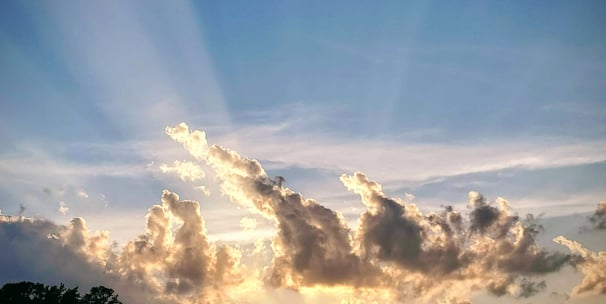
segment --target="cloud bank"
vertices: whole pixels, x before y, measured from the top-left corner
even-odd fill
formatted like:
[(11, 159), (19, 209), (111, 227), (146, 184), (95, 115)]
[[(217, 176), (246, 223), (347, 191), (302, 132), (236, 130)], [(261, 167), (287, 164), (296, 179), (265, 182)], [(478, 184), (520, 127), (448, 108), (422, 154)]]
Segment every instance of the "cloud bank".
[[(357, 229), (350, 229), (342, 214), (288, 188), (282, 177), (271, 178), (257, 160), (246, 158), (224, 147), (209, 144), (204, 131), (191, 131), (185, 123), (166, 128), (166, 134), (185, 148), (196, 161), (175, 162), (173, 166), (162, 165), (161, 170), (189, 181), (201, 180), (209, 172), (216, 177), (222, 193), (237, 205), (272, 222), (276, 231), (270, 242), (271, 250), (266, 263), (245, 265), (240, 261), (244, 258), (252, 259), (262, 252), (263, 242), (257, 242), (255, 250), (245, 251), (236, 246), (209, 242), (199, 202), (180, 199), (176, 193), (164, 189), (160, 202), (148, 208), (144, 233), (121, 248), (111, 243), (107, 232), (90, 232), (83, 218), (74, 218), (66, 227), (46, 221), (4, 216), (0, 218), (0, 241), (10, 249), (1, 253), (0, 263), (15, 268), (0, 276), (3, 282), (26, 279), (49, 280), (43, 273), (57, 272), (56, 280), (83, 285), (105, 284), (113, 287), (130, 302), (189, 303), (253, 303), (292, 300), (304, 295), (320, 300), (314, 292), (321, 290), (345, 302), (385, 301), (390, 302), (467, 303), (475, 291), (485, 291), (495, 296), (530, 297), (547, 287), (543, 275), (557, 272), (567, 265), (575, 267), (584, 274), (583, 281), (571, 291), (572, 297), (606, 293), (606, 252), (592, 252), (576, 242), (559, 237), (554, 240), (570, 249), (570, 254), (549, 251), (536, 244), (543, 227), (514, 215), (507, 200), (498, 197), (493, 203), (476, 191), (469, 192), (469, 212), (462, 212), (446, 205), (441, 212), (423, 212), (416, 204), (386, 195), (381, 185), (361, 172), (341, 175), (340, 180), (347, 189), (360, 197), (365, 209), (359, 216)], [(603, 221), (603, 202), (590, 220), (599, 228)], [(255, 229), (257, 221), (246, 216), (240, 223), (244, 229)], [(31, 259), (38, 263), (30, 268), (23, 262)], [(41, 259), (36, 259), (35, 252), (49, 252)], [(265, 295), (258, 296), (260, 288)]]
[[(152, 300), (167, 303), (204, 303), (200, 299), (218, 301), (222, 288), (239, 283), (242, 279), (239, 249), (226, 245), (216, 245), (208, 242), (199, 203), (194, 201), (180, 200), (177, 194), (163, 190), (160, 204), (154, 205), (148, 211), (145, 233), (118, 250), (110, 243), (108, 233), (104, 231), (92, 233), (88, 230), (85, 219), (73, 218), (68, 226), (61, 226), (42, 220), (4, 216), (0, 216), (0, 241), (11, 249), (1, 254), (2, 265), (15, 265), (16, 269), (8, 269), (0, 279), (4, 282), (24, 280), (53, 280), (87, 286), (102, 284), (113, 286), (131, 303), (147, 303)], [(31, 261), (35, 263), (30, 269), (18, 269)], [(31, 276), (32, 269), (42, 269), (39, 273)], [(39, 252), (44, 252), (43, 260), (37, 256)]]

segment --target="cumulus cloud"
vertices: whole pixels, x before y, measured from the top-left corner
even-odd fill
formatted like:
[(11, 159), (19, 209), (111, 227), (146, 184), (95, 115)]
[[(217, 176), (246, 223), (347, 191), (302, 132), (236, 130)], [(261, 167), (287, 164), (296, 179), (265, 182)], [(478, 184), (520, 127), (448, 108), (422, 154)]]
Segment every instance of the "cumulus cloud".
[(570, 249), (574, 253), (579, 255), (582, 259), (575, 265), (585, 275), (581, 283), (573, 289), (572, 294), (574, 296), (585, 293), (594, 294), (606, 294), (606, 251), (594, 252), (584, 247), (579, 243), (568, 239), (562, 236), (557, 236), (554, 241)]
[(64, 201), (60, 201), (62, 202), (59, 202), (59, 212), (64, 215), (66, 215), (69, 211), (69, 209)]
[(593, 215), (589, 217), (589, 219), (595, 229), (606, 229), (606, 201), (601, 201), (603, 202), (598, 203), (597, 207)]
[[(67, 226), (56, 225), (47, 221), (15, 217), (0, 216), (0, 243), (9, 245), (10, 250), (0, 252), (0, 263), (11, 263), (0, 276), (4, 281), (31, 280), (31, 271), (37, 271), (43, 282), (54, 283), (58, 280), (84, 285), (107, 285), (114, 288), (130, 302), (189, 303), (270, 302), (249, 296), (260, 293), (277, 294), (279, 290), (294, 290), (314, 301), (360, 303), (368, 301), (386, 302), (469, 303), (472, 292), (482, 290), (497, 296), (530, 297), (547, 287), (542, 275), (556, 271), (569, 262), (586, 274), (582, 283), (573, 290), (573, 294), (592, 293), (605, 294), (605, 252), (591, 252), (575, 242), (559, 237), (554, 240), (570, 248), (573, 254), (549, 252), (538, 245), (536, 239), (542, 232), (542, 227), (513, 213), (508, 201), (502, 198), (491, 201), (478, 192), (469, 192), (469, 211), (463, 212), (449, 206), (435, 212), (422, 212), (408, 193), (405, 200), (387, 195), (380, 184), (360, 172), (340, 176), (340, 180), (347, 189), (360, 197), (364, 208), (358, 219), (358, 229), (351, 230), (342, 214), (287, 187), (282, 176), (270, 178), (259, 162), (221, 146), (209, 144), (203, 131), (191, 131), (185, 123), (172, 127), (166, 127), (166, 134), (183, 146), (197, 162), (185, 161), (159, 167), (164, 172), (177, 174), (182, 180), (195, 181), (205, 176), (202, 166), (217, 179), (221, 193), (238, 205), (274, 223), (275, 233), (270, 242), (271, 256), (265, 256), (250, 269), (242, 264), (243, 254), (259, 255), (267, 253), (263, 239), (257, 239), (254, 250), (242, 251), (236, 246), (209, 242), (199, 202), (180, 199), (176, 193), (164, 190), (158, 203), (148, 208), (144, 233), (120, 248), (111, 243), (108, 232), (90, 232), (83, 218), (73, 218)], [(257, 222), (254, 217), (243, 217), (239, 224), (244, 229), (255, 229)], [(40, 251), (47, 253), (30, 266), (22, 261), (34, 260)], [(601, 205), (591, 222), (601, 223)], [(61, 201), (60, 212), (67, 213), (68, 207)]]
[(86, 225), (79, 219), (75, 219), (70, 226), (55, 225), (49, 221), (19, 217), (0, 216), (0, 243), (4, 245), (0, 255), (1, 268), (0, 277), (0, 282), (13, 282), (26, 280), (57, 284), (61, 282), (86, 288), (101, 284), (112, 285), (110, 277), (106, 276), (104, 269), (98, 262), (98, 258), (108, 257), (99, 247), (105, 245), (102, 240), (98, 245), (88, 238), (102, 239), (106, 236), (102, 233), (92, 235), (84, 231)]
[[(387, 286), (402, 294), (413, 293), (427, 298), (436, 297), (437, 290), (465, 284), (469, 290), (483, 289), (498, 296), (508, 294), (520, 297), (528, 297), (545, 287), (543, 281), (532, 281), (530, 277), (558, 270), (571, 258), (567, 255), (547, 252), (536, 244), (535, 240), (542, 227), (524, 223), (515, 215), (511, 214), (508, 202), (500, 197), (493, 204), (477, 192), (469, 192), (471, 211), (466, 221), (462, 214), (448, 206), (442, 212), (423, 214), (416, 205), (385, 196), (379, 183), (370, 180), (362, 173), (341, 176), (341, 180), (347, 188), (360, 196), (368, 209), (360, 215), (358, 230), (351, 232), (340, 214), (283, 186), (282, 179), (270, 179), (259, 162), (217, 145), (209, 145), (202, 131), (190, 131), (184, 123), (166, 129), (169, 136), (182, 144), (196, 158), (214, 170), (220, 182), (222, 192), (233, 201), (274, 221), (277, 232), (271, 243), (274, 255), (266, 280), (274, 286), (300, 287), (320, 284), (327, 286), (338, 284), (355, 287), (366, 286)], [(470, 294), (461, 296), (451, 292), (450, 299), (463, 299)]]
[[(161, 302), (197, 303), (202, 299), (217, 299), (226, 287), (240, 284), (242, 280), (241, 254), (237, 248), (226, 245), (216, 245), (209, 242), (198, 202), (179, 199), (178, 194), (163, 190), (161, 204), (154, 205), (149, 209), (145, 234), (130, 242), (120, 251), (116, 251), (106, 231), (90, 232), (83, 218), (73, 218), (67, 226), (56, 225), (48, 221), (18, 217), (0, 216), (0, 241), (11, 249), (0, 252), (1, 268), (11, 270), (0, 276), (1, 281), (35, 280), (52, 283), (64, 282), (81, 285), (86, 283), (91, 286), (102, 284), (114, 287), (129, 300), (135, 303)], [(33, 256), (40, 252), (45, 252), (42, 259)]]
[[(437, 237), (432, 240), (435, 245), (441, 247), (444, 251), (425, 256), (423, 246), (424, 238), (428, 231), (423, 226), (423, 216), (414, 205), (405, 206), (403, 201), (389, 198), (384, 195), (379, 184), (369, 180), (363, 173), (356, 173), (352, 176), (342, 175), (341, 180), (348, 189), (360, 195), (368, 210), (360, 215), (359, 228), (356, 235), (363, 257), (368, 259), (373, 257), (400, 265), (407, 268), (427, 271), (448, 272), (457, 264), (458, 248), (452, 244), (446, 239)], [(433, 215), (428, 223), (435, 223), (441, 233), (448, 226), (446, 233), (450, 233), (448, 224), (437, 215)]]
[(183, 161), (183, 162), (176, 160), (172, 166), (165, 164), (160, 165), (160, 170), (164, 173), (169, 173), (176, 174), (183, 181), (194, 181), (199, 180), (205, 177), (205, 173), (200, 166), (192, 162)]
[(203, 159), (207, 156), (208, 145), (206, 139), (206, 134), (204, 131), (200, 131), (196, 130), (191, 132), (190, 133), (189, 128), (186, 124), (182, 122), (173, 128), (169, 127), (165, 129), (166, 134), (170, 136), (174, 140), (180, 143), (182, 143), (191, 155), (198, 159)]
[[(208, 241), (203, 219), (200, 213), (200, 207), (198, 202), (185, 200), (180, 201), (178, 194), (163, 190), (161, 204), (150, 207), (147, 217), (147, 226), (146, 233), (135, 240), (128, 243), (120, 257), (120, 273), (138, 283), (159, 293), (165, 293), (177, 296), (200, 296), (214, 288), (238, 282), (239, 276), (240, 255), (238, 250), (224, 245), (217, 248)], [(175, 223), (180, 227), (174, 232), (171, 228)]]
[(61, 232), (60, 237), (63, 241), (63, 243), (76, 252), (87, 258), (90, 262), (97, 263), (104, 266), (110, 255), (109, 246), (109, 233), (106, 231), (101, 231), (91, 234), (86, 225), (86, 221), (82, 218), (77, 217), (72, 219), (69, 226)]
[(183, 123), (173, 128), (167, 128), (166, 133), (177, 142), (183, 143), (184, 147), (196, 158), (206, 162), (215, 172), (221, 183), (221, 189), (230, 199), (274, 221), (277, 229), (277, 234), (272, 241), (274, 256), (271, 266), (267, 273), (267, 281), (275, 286), (297, 287), (302, 285), (325, 284), (361, 284), (373, 280), (373, 274), (377, 272), (371, 265), (363, 262), (353, 251), (349, 229), (346, 225), (342, 215), (319, 204), (314, 200), (306, 199), (301, 195), (281, 186), (282, 179), (270, 179), (258, 161), (241, 157), (238, 153), (217, 145), (207, 146), (206, 138), (200, 137), (205, 133), (197, 131), (189, 132), (189, 128)]
[(539, 291), (544, 285), (540, 282), (534, 282), (525, 277), (558, 270), (570, 257), (566, 255), (546, 252), (535, 243), (536, 236), (541, 230), (537, 225), (524, 225), (516, 216), (511, 216), (508, 202), (501, 198), (497, 199), (498, 207), (490, 203), (479, 193), (474, 191), (469, 193), (471, 210), (468, 220), (469, 224), (465, 226), (461, 214), (448, 206), (440, 213), (423, 214), (414, 204), (408, 204), (399, 199), (386, 197), (378, 183), (370, 180), (362, 173), (358, 172), (350, 176), (342, 174), (341, 181), (349, 190), (360, 195), (368, 210), (361, 214), (356, 238), (362, 257), (390, 263), (402, 274), (397, 277), (400, 282), (411, 282), (411, 288), (420, 295), (430, 295), (436, 291), (428, 290), (448, 286), (467, 284), (466, 288), (484, 289), (498, 296), (508, 294), (521, 297), (527, 297)]

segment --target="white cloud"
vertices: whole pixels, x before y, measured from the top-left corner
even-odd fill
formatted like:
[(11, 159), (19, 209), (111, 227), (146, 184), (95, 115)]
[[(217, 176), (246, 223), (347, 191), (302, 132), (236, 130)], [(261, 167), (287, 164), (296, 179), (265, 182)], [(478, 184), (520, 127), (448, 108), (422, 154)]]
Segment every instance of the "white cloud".
[(204, 195), (208, 197), (209, 195), (210, 197), (211, 193), (206, 186), (203, 185), (195, 187), (195, 189), (201, 191)]
[[(311, 168), (322, 168), (337, 171), (348, 171), (363, 170), (388, 182), (394, 180), (422, 180), (438, 176), (448, 176), (518, 167), (535, 168), (545, 168), (606, 161), (606, 141), (590, 141), (575, 143), (545, 143), (526, 141), (510, 141), (476, 144), (445, 144), (394, 142), (376, 139), (342, 140), (344, 139), (321, 137), (307, 138), (303, 136), (288, 136), (263, 134), (256, 137), (239, 138), (237, 142), (230, 142), (226, 144), (240, 150), (253, 157), (271, 160), (276, 167), (297, 166)], [(221, 142), (220, 138), (216, 141)]]
[(582, 259), (576, 266), (581, 270), (584, 275), (584, 277), (581, 283), (573, 289), (572, 294), (574, 297), (585, 293), (601, 295), (606, 294), (606, 251), (594, 252), (587, 249), (578, 242), (570, 240), (563, 236), (559, 236), (553, 239), (554, 241), (569, 248), (574, 253), (579, 255)]
[(192, 162), (184, 161), (183, 162), (176, 160), (172, 166), (165, 164), (160, 165), (159, 167), (162, 172), (170, 174), (171, 173), (178, 175), (182, 181), (194, 181), (199, 180), (205, 177), (205, 173), (200, 166)]
[(69, 209), (64, 201), (60, 201), (62, 202), (59, 202), (59, 212), (64, 215), (66, 215), (68, 213)]
[(83, 199), (89, 198), (89, 196), (87, 192), (83, 190), (79, 190), (77, 193), (77, 196), (81, 198), (85, 198)]
[(240, 221), (240, 227), (245, 230), (254, 230), (257, 226), (257, 220), (254, 218), (247, 217), (243, 217)]

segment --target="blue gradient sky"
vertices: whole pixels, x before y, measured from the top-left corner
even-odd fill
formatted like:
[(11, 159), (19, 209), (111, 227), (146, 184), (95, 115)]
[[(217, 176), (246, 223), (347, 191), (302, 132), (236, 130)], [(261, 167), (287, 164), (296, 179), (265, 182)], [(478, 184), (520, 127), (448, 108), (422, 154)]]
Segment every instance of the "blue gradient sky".
[[(84, 2), (80, 1), (42, 2), (2, 1), (0, 5), (0, 168), (0, 209), (6, 214), (16, 214), (23, 203), (27, 214), (65, 221), (71, 216), (87, 216), (94, 223), (129, 211), (142, 217), (149, 205), (158, 200), (162, 187), (172, 188), (186, 198), (199, 200), (208, 211), (209, 231), (222, 233), (230, 229), (212, 223), (234, 208), (219, 196), (204, 197), (188, 184), (159, 172), (158, 165), (188, 157), (163, 134), (164, 127), (186, 120), (193, 128), (208, 130), (210, 140), (260, 160), (271, 173), (284, 175), (292, 188), (346, 213), (361, 204), (341, 186), (337, 178), (340, 173), (362, 170), (379, 181), (394, 195), (414, 194), (422, 208), (431, 209), (446, 203), (465, 205), (468, 190), (479, 190), (491, 198), (505, 196), (522, 212), (545, 213), (552, 216), (590, 211), (606, 196), (606, 34), (606, 6), (603, 1), (550, 1), (530, 3), (495, 1), (436, 2), (430, 1), (357, 2), (343, 1), (259, 1), (253, 6), (240, 2)], [(114, 227), (116, 236), (132, 234), (144, 224), (125, 222)], [(67, 216), (57, 212), (61, 200), (71, 209)]]

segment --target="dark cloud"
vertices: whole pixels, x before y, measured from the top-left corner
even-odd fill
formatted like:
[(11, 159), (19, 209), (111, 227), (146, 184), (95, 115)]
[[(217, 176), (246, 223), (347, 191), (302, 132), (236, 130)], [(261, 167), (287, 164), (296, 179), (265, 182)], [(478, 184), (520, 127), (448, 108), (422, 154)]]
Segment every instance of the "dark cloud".
[(470, 205), (474, 208), (470, 215), (470, 228), (471, 232), (477, 232), (484, 233), (486, 229), (492, 226), (497, 220), (500, 214), (499, 210), (495, 207), (487, 204), (485, 198), (480, 193), (476, 192), (470, 192)]
[(598, 203), (597, 207), (593, 215), (589, 217), (589, 220), (592, 224), (595, 229), (606, 229), (606, 201), (601, 201), (603, 202)]
[[(423, 216), (416, 206), (399, 200), (386, 197), (379, 184), (370, 180), (362, 173), (356, 173), (352, 176), (342, 175), (341, 180), (348, 189), (360, 195), (368, 210), (360, 215), (360, 226), (356, 236), (361, 244), (364, 256), (384, 262), (389, 262), (408, 271), (415, 271), (432, 278), (434, 283), (444, 280), (461, 280), (481, 277), (485, 279), (485, 289), (498, 296), (509, 293), (516, 288), (529, 294), (531, 289), (537, 289), (542, 285), (523, 278), (527, 275), (532, 275), (556, 271), (570, 259), (569, 255), (548, 252), (536, 245), (536, 236), (541, 232), (541, 227), (534, 224), (524, 224), (515, 216), (510, 214), (508, 202), (503, 199), (497, 199), (498, 207), (487, 201), (479, 192), (470, 192), (470, 204), (473, 208), (469, 216), (469, 224), (465, 226), (461, 214), (450, 207), (446, 207), (442, 213), (433, 213)], [(419, 284), (421, 290), (426, 287)]]
[(274, 259), (271, 280), (273, 284), (280, 286), (284, 285), (285, 274), (300, 284), (306, 285), (321, 284), (331, 285), (336, 284), (350, 284), (357, 285), (366, 283), (378, 272), (369, 265), (362, 262), (358, 256), (354, 254), (350, 239), (349, 230), (340, 216), (333, 211), (318, 204), (312, 200), (304, 200), (299, 193), (285, 192), (281, 197), (281, 201), (274, 208), (277, 221), (278, 234), (273, 242), (275, 247), (280, 248)]
[(34, 281), (49, 284), (55, 284), (64, 283), (68, 285), (77, 285), (85, 289), (98, 285), (103, 285), (115, 287), (115, 283), (111, 277), (106, 275), (104, 267), (94, 262), (88, 254), (81, 249), (86, 247), (86, 242), (79, 237), (82, 231), (76, 231), (76, 225), (68, 226), (59, 226), (45, 220), (21, 219), (15, 217), (11, 218), (4, 216), (0, 216), (0, 243), (4, 247), (0, 252), (0, 282)]
[(546, 285), (545, 281), (534, 282), (527, 279), (523, 279), (523, 281), (518, 285), (520, 286), (520, 290), (518, 296), (523, 298), (527, 298), (532, 296), (546, 288)]

